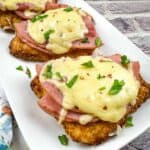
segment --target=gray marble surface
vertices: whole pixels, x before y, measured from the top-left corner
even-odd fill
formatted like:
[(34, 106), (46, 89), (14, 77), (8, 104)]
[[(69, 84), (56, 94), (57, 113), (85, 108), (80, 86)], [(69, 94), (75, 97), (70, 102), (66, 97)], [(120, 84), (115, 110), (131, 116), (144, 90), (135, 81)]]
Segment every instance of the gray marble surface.
[[(89, 4), (102, 14), (124, 34), (130, 38), (137, 46), (143, 50), (143, 52), (150, 56), (150, 0), (90, 0), (86, 0)], [(150, 150), (150, 130), (149, 128), (146, 132), (141, 135), (136, 139), (120, 150)], [(18, 128), (16, 128), (15, 131), (14, 139), (12, 149), (15, 150), (28, 150), (28, 149)]]

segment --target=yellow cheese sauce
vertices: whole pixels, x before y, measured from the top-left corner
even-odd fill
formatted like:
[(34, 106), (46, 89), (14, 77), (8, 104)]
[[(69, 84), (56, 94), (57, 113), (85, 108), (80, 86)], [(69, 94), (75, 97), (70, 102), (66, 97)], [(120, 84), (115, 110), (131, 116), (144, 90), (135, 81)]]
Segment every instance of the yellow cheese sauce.
[(51, 0), (1, 0), (0, 3), (0, 5), (1, 3), (5, 11), (6, 10), (16, 10), (17, 8), (17, 4), (22, 3), (30, 3), (34, 5), (35, 6), (34, 10), (39, 10), (37, 11), (44, 10), (46, 2), (51, 2)]
[(32, 11), (28, 10), (25, 10), (24, 13), (25, 16), (28, 17), (37, 15), (37, 12)]
[[(29, 21), (28, 24), (27, 31), (29, 34), (37, 43), (42, 44), (46, 42), (47, 42), (46, 48), (54, 53), (59, 54), (67, 53), (72, 46), (72, 42), (76, 40), (84, 38), (85, 33), (89, 32), (88, 31), (80, 13), (81, 13), (81, 9), (80, 11), (77, 9), (73, 8), (73, 10), (68, 12), (64, 10), (66, 8), (58, 8), (60, 9), (50, 10), (43, 14), (41, 15), (46, 15), (48, 16), (41, 20), (37, 20), (36, 22)], [(46, 34), (49, 30), (54, 31), (49, 35), (48, 39), (45, 39), (45, 32)]]
[[(100, 119), (105, 121), (116, 122), (118, 121), (125, 115), (128, 104), (135, 104), (140, 84), (135, 78), (131, 70), (123, 67), (123, 66), (103, 57), (98, 57), (94, 58), (90, 56), (82, 56), (76, 59), (72, 59), (68, 57), (50, 61), (44, 66), (42, 71), (40, 75), (40, 81), (42, 82), (46, 81), (51, 82), (59, 88), (63, 94), (63, 107), (66, 109), (71, 109), (77, 107), (88, 115), (92, 115), (92, 116)], [(116, 79), (125, 83), (119, 93), (112, 95), (109, 94), (109, 90), (110, 90), (113, 84)], [(59, 80), (58, 76), (56, 76), (56, 72), (60, 72), (61, 76), (68, 80), (67, 82), (71, 80), (74, 75), (78, 75), (77, 79), (70, 89), (66, 84), (65, 79), (64, 82)], [(52, 65), (52, 70), (51, 70), (53, 74), (52, 78), (48, 79), (44, 76), (45, 70), (46, 72), (47, 65)], [(89, 116), (83, 116), (80, 120), (82, 123), (87, 122), (92, 118)], [(80, 64), (91, 61), (93, 65), (90, 69)], [(97, 78), (100, 73), (101, 79)]]

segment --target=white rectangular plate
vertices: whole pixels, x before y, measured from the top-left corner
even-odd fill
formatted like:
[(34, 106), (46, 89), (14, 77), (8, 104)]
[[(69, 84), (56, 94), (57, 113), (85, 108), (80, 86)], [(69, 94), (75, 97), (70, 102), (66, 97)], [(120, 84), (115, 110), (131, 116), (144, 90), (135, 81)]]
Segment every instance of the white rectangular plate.
[[(65, 149), (74, 150), (92, 150), (90, 149), (99, 150), (109, 150), (113, 148), (113, 150), (118, 149), (136, 137), (140, 134), (146, 129), (150, 126), (150, 121), (149, 117), (150, 111), (150, 103), (148, 100), (134, 115), (134, 127), (124, 129), (119, 136), (115, 137), (108, 141), (103, 144), (95, 146), (86, 146), (75, 143), (70, 140), (69, 146), (62, 146), (59, 142), (57, 137), (64, 132), (60, 125), (51, 117), (42, 111), (38, 106), (36, 97), (30, 88), (30, 81), (24, 73), (20, 72), (15, 69), (18, 65), (27, 66), (31, 69), (33, 77), (35, 74), (35, 63), (26, 62), (15, 58), (9, 54), (8, 45), (13, 36), (0, 31), (0, 52), (1, 50), (0, 58), (0, 79), (3, 86), (5, 90), (14, 114), (19, 126), (26, 141), (30, 149), (35, 150), (51, 150), (49, 149), (58, 150), (67, 150)], [(82, 8), (92, 15), (96, 23), (96, 27), (98, 32), (104, 43), (104, 46), (98, 51), (103, 54), (108, 55), (116, 53), (126, 54), (133, 60), (139, 60), (141, 64), (141, 73), (146, 80), (150, 82), (150, 68), (149, 70), (150, 63), (150, 59), (125, 37), (105, 19), (92, 8), (88, 4), (81, 0), (61, 0), (60, 2), (66, 3), (75, 6)]]

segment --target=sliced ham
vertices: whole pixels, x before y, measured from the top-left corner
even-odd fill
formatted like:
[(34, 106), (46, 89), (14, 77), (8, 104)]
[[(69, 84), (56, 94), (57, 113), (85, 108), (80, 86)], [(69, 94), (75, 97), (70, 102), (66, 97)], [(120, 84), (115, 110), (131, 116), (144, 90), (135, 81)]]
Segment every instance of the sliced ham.
[(120, 64), (121, 60), (121, 55), (120, 54), (117, 54), (113, 55), (108, 57), (108, 58), (115, 62)]
[[(53, 115), (55, 118), (59, 119), (60, 113), (60, 112), (62, 109), (62, 107), (57, 103), (56, 102), (49, 94), (44, 95), (41, 99), (40, 99), (38, 103), (41, 108), (46, 112), (49, 114)], [(65, 116), (65, 121), (74, 122), (78, 122), (81, 115), (84, 115), (81, 113), (75, 113), (71, 111), (68, 111), (66, 117)]]
[[(139, 79), (140, 65), (138, 61), (132, 61), (130, 64), (132, 68), (134, 75), (136, 78), (137, 79)], [(121, 62), (121, 55), (120, 54), (117, 54), (113, 55), (107, 58), (109, 58), (113, 60), (113, 61), (120, 64)]]
[(60, 8), (67, 7), (67, 5), (65, 4), (52, 3), (48, 2), (46, 5), (46, 8), (45, 9), (47, 10)]
[[(49, 82), (44, 82), (42, 83), (41, 83), (43, 88), (48, 92), (46, 93), (50, 93), (51, 97), (55, 100), (56, 103), (62, 107), (64, 106), (62, 106), (63, 100), (63, 95), (59, 89), (53, 84)], [(77, 110), (79, 109), (74, 108), (73, 107), (72, 112), (80, 112), (81, 114), (81, 111)]]
[(24, 2), (22, 3), (18, 3), (17, 6), (17, 10), (19, 11), (23, 11), (28, 9), (31, 10), (35, 10), (35, 8), (34, 4), (32, 4), (28, 2)]
[[(63, 7), (67, 6), (64, 4), (56, 4), (53, 0), (53, 2), (50, 0), (46, 2), (44, 7), (40, 9), (38, 8), (37, 10), (37, 8), (34, 4), (27, 2), (18, 3), (17, 5), (17, 9), (15, 10), (14, 10), (16, 15), (23, 19), (28, 20), (26, 19), (30, 19), (36, 15), (37, 13), (45, 11), (50, 9), (54, 9), (58, 7), (59, 5), (59, 7)], [(29, 10), (33, 12), (34, 13), (36, 14), (30, 16), (26, 16), (25, 13), (26, 10)], [(5, 8), (0, 2), (0, 9), (5, 10)], [(10, 11), (12, 11), (11, 9)]]
[(45, 64), (36, 64), (36, 71), (38, 76), (39, 76), (41, 71)]
[(50, 93), (52, 98), (55, 99), (56, 103), (58, 103), (60, 106), (62, 104), (63, 96), (63, 95), (59, 89), (53, 84), (49, 82), (44, 82), (42, 83), (41, 83), (43, 87), (47, 92), (48, 93)]
[[(72, 43), (72, 48), (70, 49), (92, 49), (96, 48), (95, 41), (95, 40), (97, 36), (96, 30), (95, 29), (94, 24), (91, 17), (87, 15), (88, 16), (83, 16), (83, 19), (87, 28), (88, 28), (88, 33), (84, 35), (86, 36), (84, 37), (87, 37), (89, 42), (85, 43), (82, 43), (81, 40), (77, 40)], [(31, 38), (29, 34), (27, 32), (27, 26), (28, 22), (27, 21), (23, 21), (20, 23), (15, 24), (16, 32), (18, 37), (25, 43), (33, 48), (37, 49), (38, 50), (48, 54), (52, 54), (52, 51), (51, 50), (47, 50), (46, 47), (46, 43), (40, 44), (39, 44)], [(66, 7), (66, 5), (58, 4), (54, 4), (49, 6), (52, 9), (54, 9), (62, 7)]]
[(136, 78), (137, 79), (139, 80), (140, 78), (140, 73), (139, 75), (140, 69), (140, 65), (138, 61), (134, 61), (133, 63), (132, 61), (132, 67), (134, 75)]

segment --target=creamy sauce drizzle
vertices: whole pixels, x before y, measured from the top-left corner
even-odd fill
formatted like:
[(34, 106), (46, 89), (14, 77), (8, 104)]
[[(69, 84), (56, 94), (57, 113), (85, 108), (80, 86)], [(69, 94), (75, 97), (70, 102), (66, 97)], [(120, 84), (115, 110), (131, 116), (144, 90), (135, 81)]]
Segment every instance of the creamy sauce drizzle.
[[(76, 59), (67, 58), (63, 58), (55, 60), (50, 61), (44, 66), (40, 76), (40, 81), (42, 82), (46, 81), (51, 82), (59, 88), (63, 94), (63, 107), (66, 109), (71, 109), (77, 107), (83, 112), (87, 114), (105, 121), (113, 122), (117, 122), (125, 115), (127, 108), (128, 104), (135, 104), (139, 88), (139, 81), (134, 78), (133, 72), (129, 66), (129, 70), (125, 68), (121, 65), (111, 61), (112, 60), (101, 57), (92, 58), (91, 56), (82, 56)], [(114, 95), (109, 95), (108, 93), (115, 79), (122, 80), (126, 83), (125, 84), (122, 89), (118, 94)], [(60, 72), (62, 76), (66, 76), (69, 81), (74, 75), (78, 74), (79, 77), (72, 87), (70, 88), (67, 87), (65, 82), (61, 82), (56, 75), (55, 77), (55, 72)], [(43, 75), (48, 64), (52, 64), (53, 79), (46, 79)], [(80, 65), (90, 60), (93, 62), (94, 68), (85, 68)], [(89, 118), (85, 116), (79, 119), (83, 123), (90, 119)], [(96, 75), (100, 74), (106, 77), (98, 80)], [(105, 87), (105, 89), (101, 91), (98, 90), (102, 87)]]
[(93, 120), (93, 116), (91, 115), (81, 115), (81, 117), (79, 119), (79, 123), (83, 125), (84, 125), (92, 121)]
[(58, 123), (61, 124), (65, 118), (67, 114), (67, 110), (63, 108), (62, 108), (60, 112), (59, 117)]
[(46, 1), (47, 2), (53, 2), (50, 0), (1, 0), (0, 3), (2, 6), (3, 10), (15, 10), (19, 7), (18, 6), (17, 4), (22, 3), (30, 3), (34, 5), (34, 10), (40, 11), (38, 10), (44, 10), (45, 8)]
[[(33, 23), (34, 22), (29, 21), (28, 24), (27, 30), (29, 34), (37, 43), (42, 44), (46, 42), (47, 42), (46, 48), (54, 53), (59, 54), (67, 53), (72, 46), (72, 42), (76, 40), (84, 38), (85, 33), (89, 32), (88, 31), (84, 22), (81, 15), (81, 9), (79, 12), (79, 10), (74, 8), (72, 11), (68, 12), (64, 11), (65, 8), (58, 8), (60, 9), (50, 10), (43, 14), (41, 15), (48, 15), (48, 17), (46, 17), (41, 21), (37, 21)], [(48, 39), (45, 39), (45, 38), (44, 34), (49, 30), (53, 30), (54, 32), (50, 34)]]
[(29, 17), (37, 15), (37, 13), (29, 10), (25, 10), (27, 11), (24, 11), (24, 15), (27, 17)]

